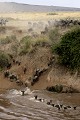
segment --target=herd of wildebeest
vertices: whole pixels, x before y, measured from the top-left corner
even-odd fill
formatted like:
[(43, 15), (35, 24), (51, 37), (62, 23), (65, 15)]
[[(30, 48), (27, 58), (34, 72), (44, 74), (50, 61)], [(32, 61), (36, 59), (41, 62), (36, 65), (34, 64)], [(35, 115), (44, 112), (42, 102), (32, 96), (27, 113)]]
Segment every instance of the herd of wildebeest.
[(43, 102), (50, 106), (51, 106), (58, 109), (59, 111), (62, 110), (72, 110), (70, 109), (75, 110), (77, 110), (78, 106), (75, 106), (65, 105), (61, 103), (62, 104), (58, 103), (54, 103), (52, 99), (48, 100), (47, 99), (41, 98), (37, 95), (36, 96), (35, 94), (34, 99), (40, 102)]
[[(42, 74), (46, 72), (53, 64), (55, 60), (55, 56), (53, 55), (49, 60), (47, 67), (48, 68), (44, 68), (40, 69), (39, 68), (35, 69), (33, 74), (29, 79), (24, 82), (22, 82), (24, 81), (20, 79), (18, 75), (11, 72), (10, 69), (15, 65), (19, 66), (22, 64), (21, 61), (17, 60), (15, 60), (12, 56), (11, 61), (6, 67), (6, 70), (4, 72), (4, 78), (6, 78), (10, 80), (12, 82), (17, 82), (15, 83), (19, 86), (26, 86), (24, 87), (33, 86), (37, 81), (38, 83), (38, 81)], [(52, 23), (57, 27), (67, 27), (75, 25), (80, 25), (80, 21), (78, 20), (68, 18), (66, 19), (61, 19), (56, 21), (52, 20), (53, 21), (48, 21), (48, 25), (52, 27)], [(74, 107), (68, 106), (70, 105), (65, 106), (62, 104), (54, 104), (52, 100), (48, 101), (44, 101), (46, 100), (42, 98), (38, 98), (38, 96), (36, 95), (34, 96), (35, 100), (36, 100), (40, 102), (46, 102), (46, 104), (56, 108), (59, 110), (61, 110), (63, 107), (63, 110), (65, 110), (73, 108), (75, 111), (77, 108), (77, 106), (72, 106)], [(0, 19), (0, 25), (2, 26), (6, 26), (6, 23), (9, 22), (7, 19)], [(41, 31), (41, 34), (45, 34), (49, 32), (48, 31), (49, 27), (48, 29), (47, 25), (43, 31)], [(25, 76), (27, 71), (27, 66), (23, 66), (25, 67), (21, 70), (24, 70), (22, 71), (24, 74)], [(50, 87), (49, 89), (47, 86), (47, 90), (50, 91), (54, 89), (54, 87)], [(33, 30), (34, 29), (30, 28), (29, 27), (28, 32), (32, 32)], [(21, 91), (23, 96), (24, 96), (25, 91), (23, 91), (25, 90)], [(31, 24), (30, 22), (27, 24)], [(35, 24), (34, 25), (35, 27)]]
[(77, 25), (80, 25), (80, 20), (76, 19), (65, 18), (65, 19), (54, 20), (54, 19), (49, 21), (49, 19), (46, 23), (44, 22), (37, 22), (39, 23), (33, 22), (35, 23), (28, 22), (29, 26), (30, 24), (30, 29), (29, 27), (28, 32), (33, 32), (34, 30), (34, 28), (38, 28), (42, 29), (40, 32), (40, 34), (44, 35), (48, 33), (50, 29), (52, 29), (55, 25), (55, 27), (59, 27), (64, 28)]
[[(65, 27), (63, 28), (76, 25), (80, 25), (80, 20), (76, 19), (71, 18), (73, 19), (69, 18), (65, 18), (63, 19), (54, 20), (54, 19), (46, 21), (47, 22), (40, 21), (42, 22), (36, 22), (38, 21), (34, 22), (29, 21), (27, 22), (28, 26), (28, 33), (33, 32), (35, 31), (33, 30), (37, 28), (42, 29), (40, 33), (43, 34), (44, 34), (48, 33), (49, 29), (55, 26), (58, 27)], [(7, 22), (10, 22), (10, 20), (6, 18), (0, 18), (0, 26), (7, 26)], [(25, 27), (27, 27), (26, 25)]]
[(80, 20), (67, 18), (68, 19), (62, 19), (58, 21), (56, 21), (56, 26), (67, 27), (75, 25), (80, 25)]
[[(10, 72), (10, 68), (15, 64), (15, 65), (20, 66), (21, 65), (21, 61), (15, 60), (13, 57), (12, 60), (13, 63), (9, 63), (6, 67), (6, 70), (4, 72), (4, 77), (10, 79), (11, 82), (15, 81), (17, 84), (18, 85), (20, 86), (25, 85), (25, 87), (28, 87), (28, 79), (27, 82), (26, 80), (24, 84), (22, 80), (19, 80), (19, 79), (18, 75), (14, 74)], [(77, 110), (78, 108), (78, 106), (73, 106), (61, 104), (55, 103), (54, 104), (53, 100), (49, 99), (51, 100), (49, 100), (42, 98), (38, 97), (38, 95), (34, 95), (34, 99), (37, 101), (45, 103), (49, 106), (54, 107), (52, 108), (56, 108), (60, 111), (61, 110), (70, 110), (68, 109), (72, 110), (70, 109), (74, 110)], [(38, 81), (40, 76), (50, 68), (52, 68), (50, 67), (54, 64), (55, 60), (55, 56), (53, 56), (55, 55), (51, 56), (50, 60), (49, 58), (48, 67), (47, 68), (39, 69), (39, 68), (35, 70), (33, 76), (31, 78), (31, 86), (32, 86)], [(27, 69), (27, 68), (28, 67), (24, 66), (23, 72), (26, 76)], [(21, 90), (22, 94), (23, 97), (25, 94), (25, 90)], [(30, 81), (30, 78), (29, 79)]]
[[(11, 82), (12, 81), (17, 81), (15, 82), (19, 85), (23, 85), (23, 81), (21, 80), (19, 80), (19, 76), (10, 72), (10, 68), (14, 65), (12, 64), (15, 64), (19, 66), (21, 65), (21, 61), (15, 60), (13, 57), (12, 59), (12, 63), (10, 63), (6, 66), (7, 68), (7, 69), (4, 73), (4, 77), (7, 78), (9, 78)], [(68, 18), (66, 19), (61, 19), (54, 22), (54, 20), (50, 21), (48, 21), (48, 25), (51, 26), (52, 26), (52, 22), (56, 27), (58, 26), (63, 27), (67, 27), (73, 25), (80, 25), (80, 21), (78, 20)], [(35, 70), (33, 76), (32, 75), (31, 79), (30, 83), (31, 81), (31, 85), (33, 85), (38, 81), (40, 76), (46, 71), (48, 70), (49, 66), (51, 66), (53, 64), (54, 60), (54, 56), (49, 60), (48, 67), (46, 68), (40, 69), (38, 68)], [(5, 26), (7, 22), (10, 22), (6, 19), (0, 19), (0, 24), (1, 26)], [(46, 34), (47, 33), (49, 28), (46, 26), (44, 30), (45, 31), (41, 31), (41, 34)], [(25, 65), (23, 70), (24, 74), (26, 74), (27, 69)], [(28, 83), (28, 82), (26, 80), (25, 85), (26, 87)], [(32, 27), (31, 29), (30, 27), (29, 32), (32, 31)], [(31, 22), (28, 22), (28, 24), (31, 24)], [(35, 27), (35, 24), (34, 25)]]
[[(24, 85), (25, 85), (26, 88), (29, 84), (30, 85), (33, 86), (39, 79), (39, 78), (44, 72), (48, 70), (51, 65), (52, 67), (52, 65), (54, 62), (55, 56), (53, 55), (50, 59), (48, 63), (48, 67), (46, 68), (41, 69), (37, 68), (38, 69), (34, 70), (34, 72), (32, 76), (33, 77), (31, 77), (27, 80), (26, 80), (24, 84), (22, 79), (21, 81), (18, 75), (11, 72), (10, 73), (10, 68), (14, 66), (13, 65), (21, 66), (19, 65), (21, 65), (21, 61), (15, 60), (12, 56), (12, 60), (10, 64), (9, 62), (6, 67), (6, 70), (4, 72), (4, 77), (10, 79), (11, 82), (15, 81), (19, 86)], [(22, 72), (25, 74), (23, 75), (26, 75), (27, 69), (26, 65), (25, 65)]]

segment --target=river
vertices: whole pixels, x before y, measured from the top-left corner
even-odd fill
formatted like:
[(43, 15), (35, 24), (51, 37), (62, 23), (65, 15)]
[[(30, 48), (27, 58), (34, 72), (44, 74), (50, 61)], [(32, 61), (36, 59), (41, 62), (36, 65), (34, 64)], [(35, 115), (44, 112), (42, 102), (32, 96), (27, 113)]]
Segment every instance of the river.
[[(62, 94), (53, 93), (43, 90), (38, 90), (30, 91), (30, 89), (26, 88), (25, 90), (25, 94), (24, 96), (20, 95), (22, 94), (20, 90), (12, 89), (13, 90), (8, 90), (4, 93), (0, 94), (0, 120), (80, 120), (80, 94), (66, 94), (62, 93)], [(51, 100), (55, 105), (59, 105), (61, 104), (64, 106), (59, 110), (58, 108), (54, 107), (51, 105), (47, 105), (47, 102)], [(39, 98), (43, 99), (43, 101), (35, 100), (34, 96), (37, 95), (38, 95), (38, 100)], [(67, 107), (65, 106), (69, 106), (72, 108), (63, 109)], [(74, 111), (74, 106), (77, 106), (75, 110)]]

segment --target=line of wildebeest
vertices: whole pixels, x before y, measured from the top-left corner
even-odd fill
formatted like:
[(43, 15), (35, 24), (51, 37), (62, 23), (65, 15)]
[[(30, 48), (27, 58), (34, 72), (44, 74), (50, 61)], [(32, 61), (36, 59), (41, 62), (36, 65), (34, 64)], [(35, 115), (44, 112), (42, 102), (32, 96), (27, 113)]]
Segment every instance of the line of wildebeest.
[(58, 109), (59, 110), (70, 110), (68, 109), (72, 110), (71, 109), (75, 110), (79, 107), (75, 105), (76, 106), (65, 105), (61, 103), (62, 104), (58, 103), (57, 104), (52, 102), (54, 101), (50, 99), (51, 100), (43, 99), (45, 98), (40, 98), (36, 95), (35, 94), (34, 99), (40, 102), (44, 102), (45, 103), (48, 105)]
[(65, 19), (60, 19), (60, 20), (55, 22), (55, 26), (67, 27), (75, 25), (80, 25), (80, 20), (67, 18)]
[[(7, 63), (9, 64), (5, 67), (8, 69), (4, 71), (4, 76), (5, 78), (9, 78), (11, 82), (16, 81), (17, 84), (18, 82), (18, 85), (23, 85), (23, 82), (20, 80), (19, 79), (18, 75), (14, 74), (15, 73), (10, 72), (10, 68), (14, 65), (13, 64), (20, 66), (21, 64), (21, 62), (17, 60), (13, 59), (12, 60), (13, 63)], [(25, 72), (26, 68), (26, 66), (23, 71)]]
[[(28, 29), (28, 31), (29, 33), (35, 31), (32, 29), (36, 27), (35, 26), (39, 27), (38, 24), (41, 24), (43, 28), (44, 24), (45, 26), (44, 30), (41, 31), (41, 35), (42, 33), (43, 35), (49, 32), (49, 29), (53, 27), (53, 26), (60, 27), (67, 27), (75, 25), (80, 25), (80, 20), (76, 19), (66, 18), (65, 19), (53, 20), (55, 19), (51, 20), (48, 20), (46, 24), (43, 22), (35, 23), (37, 22), (33, 23), (33, 26)], [(6, 24), (8, 21), (8, 19), (0, 18), (0, 26), (6, 26)], [(32, 26), (32, 23), (30, 22), (28, 22), (29, 26), (31, 24)], [(34, 33), (33, 36), (36, 36)]]
[(54, 26), (59, 27), (67, 27), (76, 25), (80, 25), (80, 20), (76, 19), (66, 18), (64, 19), (57, 20), (49, 21), (48, 20), (48, 24), (49, 26), (46, 26), (44, 30), (45, 31), (41, 31), (41, 34), (45, 34), (49, 31), (48, 28), (49, 27), (49, 28)]

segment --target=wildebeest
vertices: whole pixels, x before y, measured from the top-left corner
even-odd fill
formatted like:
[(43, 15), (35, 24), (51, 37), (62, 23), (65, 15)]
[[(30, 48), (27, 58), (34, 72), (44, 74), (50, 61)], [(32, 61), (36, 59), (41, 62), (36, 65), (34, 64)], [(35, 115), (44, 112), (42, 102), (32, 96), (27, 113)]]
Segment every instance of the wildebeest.
[(17, 80), (16, 82), (19, 86), (23, 85), (23, 82), (21, 80)]
[(37, 97), (39, 96), (36, 95), (34, 96), (37, 101)]
[(3, 26), (4, 25), (5, 26), (7, 24), (5, 23), (9, 21), (6, 19), (1, 19), (0, 21), (0, 25)]
[(17, 62), (14, 60), (16, 59), (11, 60), (13, 61), (13, 63)]
[(17, 60), (17, 61), (14, 62), (19, 66), (21, 63), (21, 62)]
[(28, 32), (32, 32), (33, 30), (34, 29), (30, 28), (29, 27)]
[(9, 54), (8, 54), (11, 60), (12, 58), (13, 60), (13, 55)]
[(42, 35), (46, 34), (46, 31), (41, 31), (41, 34), (44, 34)]
[(52, 100), (51, 99), (48, 103), (47, 101), (47, 105), (51, 105), (52, 104)]
[(4, 77), (9, 77), (9, 73), (10, 74), (8, 70), (4, 72)]
[(41, 70), (40, 69), (36, 69), (34, 74), (32, 78), (31, 85), (33, 85), (38, 81), (40, 76), (42, 76), (40, 75), (48, 69), (45, 68)]
[(6, 67), (8, 68), (6, 69), (10, 69), (12, 67), (11, 63), (8, 63)]
[[(54, 106), (59, 109), (57, 110), (60, 110), (60, 104), (59, 106), (58, 104)], [(65, 106), (65, 108), (66, 108), (66, 107)]]
[(18, 80), (18, 76), (13, 74), (11, 74), (10, 73), (9, 78), (13, 80)]
[(30, 87), (31, 85), (31, 84), (28, 79), (26, 82), (25, 80), (25, 85), (26, 87)]
[(55, 59), (55, 58), (54, 54), (49, 60), (48, 66), (50, 66), (54, 63)]
[(22, 96), (24, 96), (25, 91), (24, 90), (20, 91), (22, 92)]
[(56, 21), (56, 26), (64, 27), (68, 27), (72, 25), (80, 25), (80, 21), (78, 20), (76, 20), (68, 18), (66, 19), (62, 19), (58, 21)]
[(27, 70), (27, 68), (25, 66), (23, 70), (24, 74), (25, 74)]
[(35, 72), (34, 76), (38, 76), (39, 74), (40, 69), (36, 69)]

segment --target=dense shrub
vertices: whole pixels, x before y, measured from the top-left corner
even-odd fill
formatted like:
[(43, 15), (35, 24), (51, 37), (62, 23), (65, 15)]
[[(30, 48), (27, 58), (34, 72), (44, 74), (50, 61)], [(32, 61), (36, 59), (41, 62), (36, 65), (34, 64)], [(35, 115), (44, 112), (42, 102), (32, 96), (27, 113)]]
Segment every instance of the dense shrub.
[(78, 28), (75, 29), (68, 32), (64, 35), (63, 36), (61, 39), (61, 42), (58, 44), (57, 45), (54, 50), (55, 50), (58, 55), (59, 55), (59, 59), (60, 63), (61, 63), (70, 68), (73, 69), (77, 68), (77, 70), (80, 66), (80, 29)]
[(31, 38), (30, 36), (26, 36), (22, 38), (20, 42), (24, 44), (27, 42), (28, 42), (32, 39)]
[(2, 68), (6, 67), (9, 63), (9, 56), (6, 54), (0, 51), (0, 68)]
[(53, 92), (62, 93), (80, 93), (77, 89), (75, 89), (71, 86), (59, 85), (54, 85), (56, 86), (51, 86), (46, 88), (46, 90)]
[(15, 55), (17, 55), (19, 46), (16, 42), (15, 44), (12, 44), (11, 47), (11, 52)]
[(10, 35), (12, 36), (7, 36), (4, 38), (0, 39), (0, 44), (4, 44), (2, 45), (8, 44), (15, 41), (17, 42), (16, 36), (14, 35)]
[(52, 12), (47, 14), (48, 15), (58, 15), (58, 13), (53, 12), (55, 13)]
[(58, 43), (60, 39), (60, 35), (61, 36), (58, 29), (57, 28), (55, 29), (50, 31), (49, 33), (49, 37), (52, 43), (53, 44)]
[(6, 38), (0, 39), (0, 44), (7, 44), (11, 43), (11, 40), (7, 35)]
[(20, 50), (19, 55), (25, 55), (28, 51), (30, 49), (31, 43), (31, 37), (29, 36), (25, 36), (27, 37), (22, 38), (21, 43), (22, 45)]
[(10, 38), (12, 41), (17, 41), (17, 39), (15, 35), (11, 35)]
[(62, 92), (63, 88), (63, 86), (61, 85), (57, 85), (49, 87), (46, 88), (48, 91), (55, 92), (59, 93)]
[(36, 39), (35, 38), (34, 46), (39, 46), (43, 47), (49, 45), (50, 41), (49, 43), (48, 37), (44, 36), (42, 36), (40, 37)]

